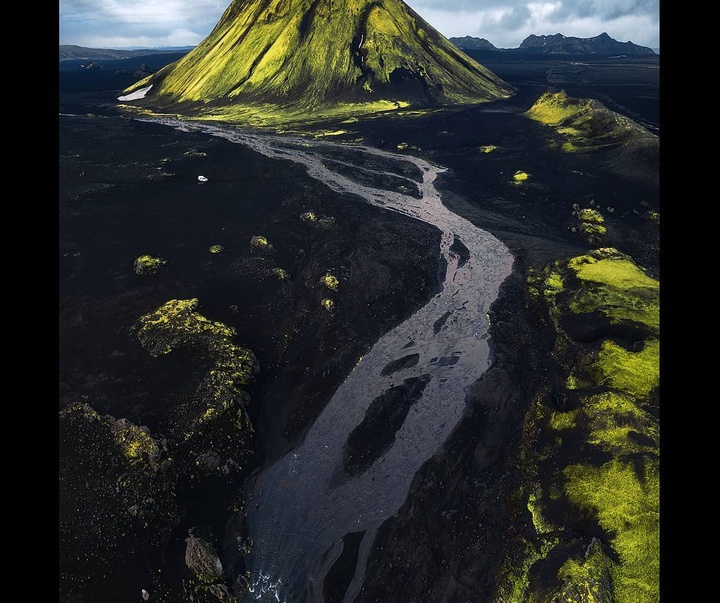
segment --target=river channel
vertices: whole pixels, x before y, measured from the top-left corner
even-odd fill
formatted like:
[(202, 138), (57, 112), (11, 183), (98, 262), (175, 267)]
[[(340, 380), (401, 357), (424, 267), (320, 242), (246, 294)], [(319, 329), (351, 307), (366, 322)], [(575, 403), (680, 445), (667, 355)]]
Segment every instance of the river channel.
[[(360, 145), (250, 132), (228, 126), (152, 119), (177, 128), (201, 131), (245, 146), (268, 157), (303, 164), (309, 175), (339, 193), (355, 195), (366, 202), (432, 224), (442, 232), (439, 252), (447, 265), (441, 289), (425, 306), (380, 338), (347, 376), (296, 448), (260, 472), (250, 485), (247, 524), (254, 545), (247, 559), (251, 585), (242, 602), (267, 601), (286, 603), (323, 601), (323, 579), (342, 551), (344, 536), (362, 533), (354, 575), (342, 601), (351, 602), (362, 586), (365, 565), (377, 530), (384, 521), (396, 514), (406, 499), (415, 474), (438, 451), (464, 413), (468, 388), (478, 381), (491, 364), (488, 313), (513, 265), (513, 256), (501, 241), (444, 207), (434, 181), (446, 169), (420, 158)], [(362, 454), (362, 436), (376, 429), (391, 432), (382, 448)], [(362, 462), (348, 462), (349, 448)]]

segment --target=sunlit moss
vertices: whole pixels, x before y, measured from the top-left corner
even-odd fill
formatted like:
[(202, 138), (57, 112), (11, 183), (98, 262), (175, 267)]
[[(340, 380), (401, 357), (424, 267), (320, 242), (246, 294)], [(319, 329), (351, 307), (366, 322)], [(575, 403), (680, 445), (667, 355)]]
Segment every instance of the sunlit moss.
[(151, 274), (156, 272), (168, 262), (164, 259), (155, 257), (148, 255), (142, 255), (134, 260), (134, 270), (137, 275)]
[(337, 291), (339, 287), (339, 279), (333, 275), (329, 274), (323, 275), (320, 280), (320, 283), (329, 289), (335, 291)]
[(529, 174), (521, 170), (517, 170), (513, 176), (513, 180), (516, 184), (520, 184), (523, 182), (527, 181), (529, 177)]
[(300, 219), (304, 222), (307, 223), (320, 230), (325, 230), (331, 227), (335, 224), (335, 218), (328, 216), (320, 216), (312, 211), (307, 211), (300, 215)]
[(120, 419), (113, 424), (111, 429), (114, 439), (120, 446), (126, 456), (130, 461), (146, 463), (154, 465), (160, 454), (160, 450), (157, 444), (146, 428), (138, 426), (125, 419)]
[(223, 245), (216, 244), (211, 246), (210, 247), (209, 249), (210, 253), (217, 254), (221, 253), (224, 249)]
[(250, 383), (253, 377), (256, 361), (250, 351), (236, 344), (233, 340), (236, 334), (234, 329), (222, 323), (209, 320), (195, 311), (200, 301), (195, 298), (183, 300), (170, 300), (152, 312), (141, 317), (136, 323), (135, 330), (142, 345), (153, 356), (165, 355), (180, 347), (200, 346), (215, 359), (214, 367), (207, 376), (207, 387), (219, 397), (236, 386)]
[[(659, 382), (659, 360), (658, 281), (647, 276), (629, 257), (612, 248), (600, 248), (582, 256), (553, 262), (541, 271), (528, 271), (528, 291), (545, 303), (557, 331), (553, 356), (566, 370), (565, 390), (557, 384), (542, 390), (526, 414), (522, 440), (515, 463), (524, 476), (518, 496), (530, 513), (532, 525), (542, 544), (526, 547), (525, 558), (509, 555), (494, 603), (650, 603), (659, 599), (659, 453), (660, 429), (654, 405), (654, 395)], [(584, 313), (602, 334), (607, 323), (619, 326), (615, 333), (631, 340), (619, 345), (617, 337), (599, 337), (599, 341), (575, 342), (564, 331), (565, 317)], [(583, 555), (573, 552), (586, 525), (597, 524), (603, 532), (602, 541), (594, 539)], [(587, 224), (597, 224), (603, 217), (586, 211)], [(554, 560), (546, 565), (539, 553), (541, 546)], [(562, 482), (553, 477), (554, 493), (545, 480), (561, 472)], [(570, 405), (570, 410), (558, 410), (551, 401)], [(544, 573), (560, 562), (556, 577)], [(579, 513), (584, 519), (571, 521)]]
[(564, 284), (563, 279), (559, 272), (554, 271), (550, 272), (544, 280), (544, 286), (543, 291), (546, 296), (550, 296), (554, 295), (558, 293), (564, 289)]
[(525, 114), (527, 116), (534, 120), (549, 126), (557, 126), (576, 116), (589, 108), (589, 102), (586, 100), (570, 99), (565, 91), (549, 92), (543, 93), (533, 105)]
[(582, 557), (569, 558), (559, 569), (558, 576), (562, 583), (557, 595), (553, 600), (559, 603), (612, 603), (613, 597), (610, 575), (611, 561), (604, 552), (599, 539), (593, 539), (590, 545)]
[(566, 381), (566, 387), (570, 390), (580, 389), (592, 386), (594, 384), (587, 379), (578, 375), (571, 373), (568, 377)]
[(288, 280), (290, 276), (288, 272), (281, 268), (277, 267), (272, 269), (272, 272), (279, 280), (284, 281)]
[(272, 245), (268, 241), (266, 237), (259, 235), (255, 235), (251, 237), (250, 242), (251, 247), (261, 250), (268, 250), (272, 249)]
[(579, 210), (578, 217), (581, 221), (590, 223), (599, 224), (604, 224), (605, 220), (601, 213), (595, 209), (587, 208)]
[(527, 507), (532, 516), (532, 519), (535, 530), (539, 535), (546, 534), (555, 531), (556, 527), (550, 522), (546, 518), (543, 511), (543, 500), (542, 491), (539, 487), (531, 492), (528, 498)]
[(594, 373), (597, 381), (610, 387), (627, 392), (631, 395), (641, 397), (647, 396), (659, 383), (659, 349), (660, 345), (658, 340), (647, 341), (642, 350), (636, 352), (627, 350), (607, 339), (602, 345), (595, 367)]
[(583, 402), (590, 430), (588, 442), (616, 456), (634, 454), (655, 454), (659, 446), (659, 427), (653, 417), (648, 413), (640, 408), (632, 398), (613, 392), (606, 392), (599, 395), (585, 398)]
[(563, 412), (557, 411), (552, 413), (551, 417), (549, 419), (548, 424), (550, 428), (557, 431), (568, 430), (572, 429), (576, 427), (576, 421), (577, 413), (574, 411), (565, 411)]
[(534, 565), (543, 560), (556, 544), (555, 540), (542, 540), (541, 544), (537, 545), (524, 541), (524, 549), (517, 559), (506, 559), (501, 569), (498, 588), (493, 603), (544, 603), (535, 596), (531, 588), (530, 574)]
[(611, 322), (617, 323), (628, 320), (646, 325), (656, 334), (659, 329), (659, 281), (647, 275), (628, 257), (612, 249), (599, 249), (590, 254), (573, 258), (568, 262), (568, 266), (583, 284), (572, 297), (569, 308), (572, 312), (581, 313), (599, 311), (607, 315)]
[(644, 475), (639, 477), (633, 463), (616, 459), (598, 467), (583, 465), (571, 465), (564, 470), (565, 488), (571, 500), (581, 508), (596, 517), (600, 525), (608, 534), (612, 534), (611, 544), (619, 558), (619, 562), (610, 568), (616, 603), (657, 603), (659, 596), (659, 474), (657, 461), (647, 460), (644, 467)]

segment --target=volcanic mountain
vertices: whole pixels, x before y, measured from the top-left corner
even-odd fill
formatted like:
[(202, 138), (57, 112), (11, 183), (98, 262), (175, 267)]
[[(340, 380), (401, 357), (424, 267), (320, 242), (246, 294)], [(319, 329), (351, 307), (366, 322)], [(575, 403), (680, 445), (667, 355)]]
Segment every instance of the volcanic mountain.
[(119, 100), (142, 108), (219, 119), (270, 122), (292, 117), (296, 119), (361, 114), (407, 107), (429, 107), (487, 102), (511, 96), (514, 88), (466, 55), (400, 0), (233, 0), (207, 38), (181, 59), (126, 89)]

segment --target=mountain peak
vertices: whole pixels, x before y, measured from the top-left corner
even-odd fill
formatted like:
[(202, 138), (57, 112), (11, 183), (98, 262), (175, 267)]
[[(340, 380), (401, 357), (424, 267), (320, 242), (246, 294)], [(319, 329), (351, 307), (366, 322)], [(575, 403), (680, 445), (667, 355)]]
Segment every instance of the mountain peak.
[(144, 98), (134, 101), (138, 105), (198, 114), (222, 114), (227, 117), (262, 113), (271, 121), (282, 113), (309, 117), (315, 114), (363, 113), (406, 106), (421, 107), (484, 102), (510, 96), (513, 88), (463, 53), (400, 0), (233, 0), (207, 38), (180, 60), (127, 89), (126, 94), (151, 86)]

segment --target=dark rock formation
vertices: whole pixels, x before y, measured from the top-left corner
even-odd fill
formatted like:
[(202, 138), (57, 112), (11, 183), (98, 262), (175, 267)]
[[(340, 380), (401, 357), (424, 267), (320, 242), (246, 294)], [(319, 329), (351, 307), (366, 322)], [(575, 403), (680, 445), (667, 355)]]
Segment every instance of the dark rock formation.
[(450, 37), (449, 40), (459, 48), (463, 49), (478, 50), (498, 50), (495, 46), (486, 39), (469, 36), (462, 37)]

